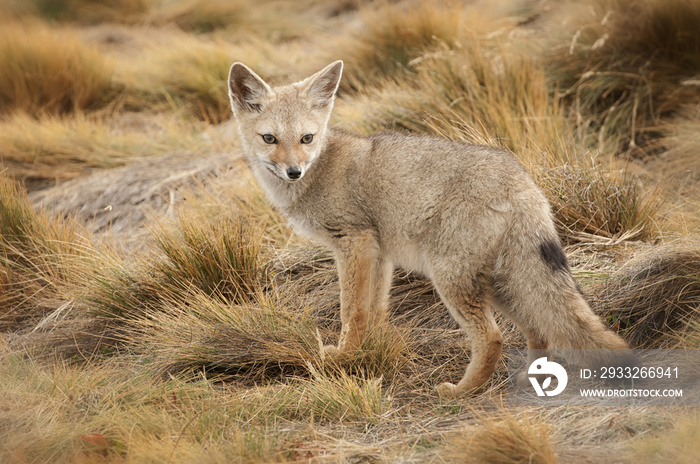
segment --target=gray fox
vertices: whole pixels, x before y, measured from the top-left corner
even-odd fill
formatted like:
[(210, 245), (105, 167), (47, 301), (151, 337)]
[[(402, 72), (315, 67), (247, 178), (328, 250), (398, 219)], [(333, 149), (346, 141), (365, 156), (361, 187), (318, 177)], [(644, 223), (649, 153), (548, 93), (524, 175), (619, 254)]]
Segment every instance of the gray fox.
[(453, 396), (480, 391), (492, 375), (502, 351), (503, 338), (494, 318), (494, 309), (507, 316), (525, 333), (532, 361), (553, 348), (607, 348), (629, 350), (625, 341), (605, 326), (588, 305), (572, 276), (555, 228), (548, 200), (510, 152), (490, 147), (464, 144), (432, 136), (386, 132), (364, 138), (328, 126), (344, 63), (337, 61), (303, 81), (283, 86), (271, 87), (243, 63), (233, 63), (228, 76), (229, 94), (245, 157), (255, 177), (271, 203), (282, 212), (295, 229), (333, 250), (339, 272), (342, 328), (337, 346), (323, 348), (329, 356), (358, 348), (367, 329), (370, 314), (382, 316), (387, 310), (389, 290), (394, 265), (419, 272), (430, 278), (442, 300), (471, 341), (471, 358), (463, 378), (455, 385), (447, 382), (438, 386), (439, 394)]

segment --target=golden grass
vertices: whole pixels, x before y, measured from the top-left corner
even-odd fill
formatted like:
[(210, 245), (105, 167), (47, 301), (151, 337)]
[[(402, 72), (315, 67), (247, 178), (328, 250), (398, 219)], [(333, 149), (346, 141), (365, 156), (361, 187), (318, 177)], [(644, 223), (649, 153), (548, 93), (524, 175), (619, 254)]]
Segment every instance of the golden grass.
[(169, 302), (187, 301), (195, 290), (226, 302), (247, 302), (261, 290), (266, 278), (260, 235), (254, 227), (231, 217), (220, 217), (214, 220), (203, 220), (201, 216), (181, 214), (179, 220), (170, 230), (158, 232), (155, 237), (158, 248), (151, 256), (145, 256), (137, 264), (128, 264), (120, 260), (113, 261), (104, 266), (99, 261), (95, 263), (95, 275), (87, 280), (84, 297), (87, 303), (104, 317), (113, 317), (126, 320), (139, 317), (152, 310), (158, 310)]
[(112, 65), (96, 49), (83, 43), (70, 31), (63, 29), (53, 29), (36, 21), (4, 24), (0, 32), (0, 62), (4, 63), (0, 71), (0, 110), (4, 113), (21, 110), (34, 114), (48, 113), (59, 114), (104, 105), (112, 89), (111, 81)]
[[(700, 114), (694, 113), (689, 109), (691, 113), (671, 120), (663, 127), (664, 137), (661, 142), (668, 149), (655, 160), (651, 161), (651, 167), (660, 181), (670, 181), (679, 187), (681, 191), (690, 187), (700, 179), (700, 159), (697, 155), (700, 150)], [(700, 86), (700, 81), (696, 84)]]
[(610, 278), (596, 293), (603, 309), (603, 313), (630, 343), (633, 347), (642, 348), (668, 347), (676, 345), (686, 337), (697, 337), (697, 321), (700, 308), (700, 255), (696, 244), (687, 244), (656, 248), (640, 255), (629, 261)]
[(199, 130), (200, 126), (168, 116), (144, 114), (130, 119), (115, 115), (79, 114), (63, 117), (53, 116), (31, 117), (25, 114), (16, 114), (0, 122), (0, 164), (9, 175), (24, 182), (28, 188), (42, 187), (84, 175), (97, 168), (111, 168), (123, 165), (137, 158), (165, 153), (175, 150), (196, 150), (201, 153), (225, 149), (226, 144), (219, 135), (211, 133), (205, 137)]
[(628, 451), (630, 462), (647, 463), (667, 463), (690, 464), (696, 462), (700, 452), (700, 419), (697, 415), (680, 420), (672, 430), (659, 436), (651, 437), (635, 440), (630, 443)]
[(45, 315), (43, 311), (64, 298), (68, 286), (78, 275), (79, 259), (90, 251), (86, 240), (80, 236), (80, 228), (71, 221), (50, 217), (44, 212), (35, 212), (25, 193), (18, 185), (4, 174), (0, 174), (0, 328), (4, 331), (12, 331), (35, 324)]
[(312, 380), (303, 380), (299, 386), (303, 393), (305, 401), (300, 405), (302, 410), (307, 410), (313, 419), (320, 420), (331, 420), (335, 422), (350, 422), (361, 421), (366, 423), (377, 424), (382, 416), (390, 412), (392, 408), (392, 399), (384, 391), (381, 378), (365, 379), (356, 377), (343, 372), (338, 375), (331, 376), (322, 374), (314, 370)]
[(569, 241), (609, 244), (614, 244), (626, 241), (647, 240), (658, 237), (666, 226), (660, 214), (663, 204), (663, 199), (659, 190), (650, 188), (644, 189), (640, 187), (635, 178), (623, 170), (605, 169), (601, 166), (575, 168), (564, 166), (538, 172), (538, 180), (540, 184), (550, 196), (560, 234)]
[(555, 454), (551, 436), (551, 426), (526, 415), (516, 416), (508, 414), (504, 417), (494, 417), (483, 413), (478, 419), (478, 426), (467, 428), (461, 436), (452, 440), (448, 453), (457, 461), (490, 464), (553, 464), (558, 462)]
[(250, 10), (250, 5), (243, 1), (237, 0), (184, 0), (178, 1), (163, 2), (151, 11), (147, 18), (148, 22), (159, 25), (168, 24), (174, 24), (186, 31), (201, 33), (210, 32), (216, 29), (239, 26), (245, 23), (247, 17), (246, 12)]
[(386, 83), (381, 89), (369, 92), (345, 105), (340, 102), (335, 118), (349, 128), (366, 134), (385, 129), (396, 129), (432, 133), (466, 142), (499, 145), (521, 152), (525, 156), (536, 156), (559, 163), (570, 161), (570, 153), (552, 147), (544, 153), (529, 153), (524, 150), (532, 141), (543, 140), (558, 144), (567, 126), (547, 96), (544, 73), (532, 59), (516, 57), (504, 51), (494, 53), (476, 43), (471, 43), (456, 50), (444, 51), (426, 57), (415, 65), (416, 75), (403, 81)]
[(245, 302), (255, 295), (266, 273), (264, 262), (265, 258), (261, 245), (262, 235), (258, 228), (235, 218), (220, 216), (213, 221), (203, 216), (182, 213), (178, 218), (176, 227), (158, 232), (154, 237), (158, 247), (165, 255), (165, 260), (155, 265), (159, 273), (174, 281), (191, 282), (206, 293), (219, 295), (227, 301)]
[(25, 16), (30, 14), (50, 20), (54, 20), (92, 24), (104, 22), (131, 23), (135, 22), (155, 4), (158, 0), (65, 0), (58, 2), (47, 0), (28, 0), (21, 5), (17, 3), (9, 5), (11, 11), (15, 11)]
[(232, 47), (218, 39), (199, 39), (180, 33), (173, 34), (170, 43), (146, 46), (140, 56), (120, 63), (120, 67), (115, 74), (115, 78), (125, 89), (124, 105), (132, 110), (152, 109), (162, 112), (183, 111), (187, 114), (210, 123), (218, 123), (231, 119), (231, 110), (227, 90), (227, 79), (230, 66), (234, 61), (242, 61), (255, 68), (271, 74), (282, 68), (286, 61), (283, 57), (279, 63), (273, 62), (282, 55), (267, 42), (252, 40)]
[(454, 8), (450, 8), (439, 1), (437, 5), (422, 2), (417, 5), (409, 7), (407, 5), (383, 3), (380, 7), (369, 6), (362, 10), (363, 27), (348, 38), (342, 39), (339, 48), (333, 51), (336, 57), (344, 60), (345, 68), (341, 86), (342, 90), (361, 90), (365, 87), (388, 78), (399, 80), (411, 69), (411, 61), (430, 50), (453, 46), (459, 35), (460, 23), (460, 13)]
[(276, 395), (268, 393), (264, 395), (266, 402), (250, 400), (256, 396), (254, 391), (245, 396), (218, 387), (200, 378), (160, 380), (124, 368), (118, 363), (74, 367), (59, 363), (46, 366), (36, 364), (4, 348), (0, 354), (0, 405), (3, 424), (0, 428), (0, 459), (4, 462), (50, 462), (63, 463), (86, 462), (183, 462), (267, 462), (286, 461), (292, 451), (285, 447), (285, 440), (294, 437), (294, 433), (285, 436), (272, 428), (274, 421), (266, 422), (270, 415), (259, 415), (258, 407), (266, 408)]

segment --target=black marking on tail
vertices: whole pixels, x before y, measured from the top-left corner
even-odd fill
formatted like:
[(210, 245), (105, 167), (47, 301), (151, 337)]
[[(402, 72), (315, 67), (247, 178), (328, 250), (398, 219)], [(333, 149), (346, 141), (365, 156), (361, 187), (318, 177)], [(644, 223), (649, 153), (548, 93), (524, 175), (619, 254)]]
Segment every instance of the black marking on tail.
[(568, 261), (560, 245), (554, 241), (546, 241), (541, 244), (539, 249), (541, 258), (549, 266), (552, 271), (569, 271)]

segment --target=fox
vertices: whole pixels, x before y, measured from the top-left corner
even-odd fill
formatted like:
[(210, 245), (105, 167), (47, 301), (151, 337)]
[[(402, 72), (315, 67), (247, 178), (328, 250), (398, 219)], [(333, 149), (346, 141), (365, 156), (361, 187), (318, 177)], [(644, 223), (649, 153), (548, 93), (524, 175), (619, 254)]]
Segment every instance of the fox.
[(494, 372), (502, 353), (504, 339), (494, 317), (495, 310), (512, 320), (524, 334), (528, 350), (528, 364), (558, 348), (631, 350), (620, 336), (608, 328), (592, 310), (573, 277), (555, 226), (552, 210), (547, 198), (511, 152), (498, 148), (463, 143), (436, 136), (401, 132), (384, 132), (368, 136), (356, 135), (329, 125), (343, 69), (340, 59), (302, 81), (272, 87), (242, 62), (233, 62), (228, 75), (228, 92), (240, 139), (243, 156), (268, 200), (298, 232), (332, 250), (339, 277), (341, 330), (337, 344), (323, 347), (323, 356), (335, 357), (359, 349), (371, 320), (386, 318), (393, 271), (396, 266), (428, 276), (445, 306), (467, 336), (471, 352), (465, 373), (456, 385), (447, 381), (435, 387), (440, 395), (451, 397), (482, 392)]

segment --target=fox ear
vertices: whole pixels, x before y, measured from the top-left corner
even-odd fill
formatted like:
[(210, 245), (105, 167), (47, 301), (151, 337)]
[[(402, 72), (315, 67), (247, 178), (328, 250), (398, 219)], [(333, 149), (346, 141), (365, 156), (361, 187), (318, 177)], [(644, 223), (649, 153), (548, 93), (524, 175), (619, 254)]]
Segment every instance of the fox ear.
[(312, 106), (319, 107), (324, 107), (332, 103), (340, 82), (343, 66), (343, 62), (339, 59), (305, 81), (305, 92), (311, 102)]
[(233, 110), (255, 111), (259, 112), (261, 109), (261, 105), (266, 96), (270, 95), (272, 92), (271, 88), (261, 78), (245, 65), (237, 61), (231, 66), (228, 79), (229, 95)]

